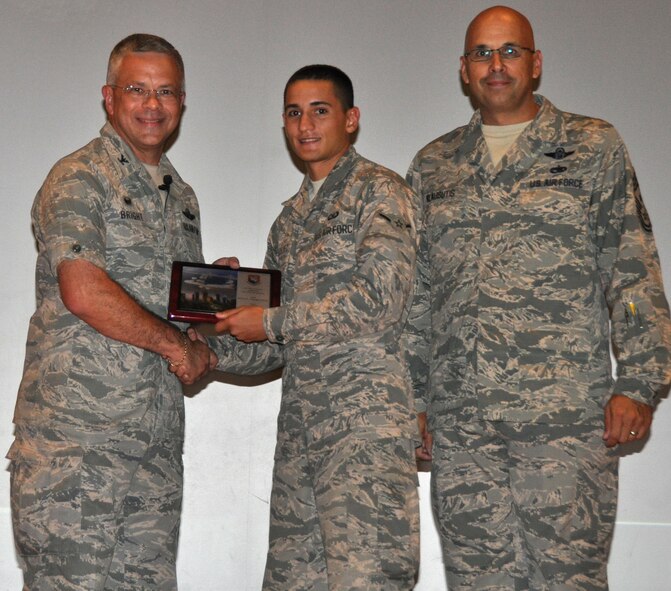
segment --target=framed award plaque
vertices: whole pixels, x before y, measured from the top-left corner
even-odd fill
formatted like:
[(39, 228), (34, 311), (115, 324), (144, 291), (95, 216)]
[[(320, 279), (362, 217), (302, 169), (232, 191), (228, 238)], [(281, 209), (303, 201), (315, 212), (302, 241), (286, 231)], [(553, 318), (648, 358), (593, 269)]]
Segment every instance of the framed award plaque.
[(215, 312), (246, 305), (260, 306), (264, 308), (278, 306), (280, 302), (281, 272), (276, 270), (242, 267), (235, 269), (226, 266), (175, 261), (172, 266), (172, 270), (168, 312), (168, 319), (177, 321), (197, 323), (204, 322), (216, 323)]

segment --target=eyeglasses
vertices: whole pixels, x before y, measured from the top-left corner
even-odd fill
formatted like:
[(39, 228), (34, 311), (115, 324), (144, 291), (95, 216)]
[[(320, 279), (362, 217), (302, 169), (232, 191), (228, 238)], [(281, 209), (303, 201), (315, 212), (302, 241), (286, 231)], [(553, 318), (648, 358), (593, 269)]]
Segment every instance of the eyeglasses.
[(121, 89), (125, 94), (135, 100), (142, 101), (146, 100), (153, 94), (160, 103), (167, 104), (176, 103), (184, 93), (167, 88), (157, 89), (147, 89), (137, 86), (131, 84), (123, 87), (111, 84), (107, 86)]
[(498, 53), (501, 60), (511, 60), (521, 58), (523, 50), (528, 51), (535, 55), (536, 50), (527, 47), (523, 47), (512, 44), (506, 44), (497, 49), (493, 49), (485, 47), (478, 47), (462, 54), (474, 62), (483, 62), (490, 61), (493, 57), (493, 53)]

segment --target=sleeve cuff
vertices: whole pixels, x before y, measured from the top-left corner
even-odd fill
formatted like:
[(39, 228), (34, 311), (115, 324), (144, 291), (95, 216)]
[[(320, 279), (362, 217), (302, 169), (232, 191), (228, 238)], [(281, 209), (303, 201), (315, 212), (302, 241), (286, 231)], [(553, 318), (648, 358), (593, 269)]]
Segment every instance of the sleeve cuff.
[(612, 389), (612, 394), (620, 394), (642, 403), (653, 406), (655, 403), (656, 392), (650, 386), (638, 379), (624, 376), (618, 377)]
[(286, 308), (282, 306), (265, 309), (263, 315), (263, 326), (269, 341), (275, 343), (284, 344), (286, 341), (282, 333), (282, 325), (284, 321), (285, 312)]
[(207, 344), (217, 356), (218, 360), (216, 370), (225, 372), (229, 353), (230, 353), (230, 349), (228, 345), (226, 336), (220, 336), (214, 337), (208, 336), (206, 338)]
[(414, 405), (416, 413), (420, 413), (428, 411), (427, 410), (427, 405), (423, 399), (421, 398), (415, 398), (414, 403)]
[(89, 248), (77, 241), (66, 241), (50, 248), (47, 254), (53, 272), (56, 273), (60, 263), (66, 260), (84, 260), (102, 269), (105, 269), (106, 263), (104, 257), (97, 250)]

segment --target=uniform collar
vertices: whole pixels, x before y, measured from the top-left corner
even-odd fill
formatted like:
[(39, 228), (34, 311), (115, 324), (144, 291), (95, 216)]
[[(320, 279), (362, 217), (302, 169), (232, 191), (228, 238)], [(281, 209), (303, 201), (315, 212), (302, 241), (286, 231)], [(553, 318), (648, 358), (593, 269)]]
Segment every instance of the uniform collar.
[[(321, 188), (319, 194), (319, 199), (332, 194), (335, 188), (345, 180), (354, 166), (356, 162), (360, 157), (353, 146), (350, 146), (346, 152), (342, 155), (328, 175)], [(307, 194), (307, 189), (309, 180), (306, 174), (297, 194), (286, 201), (281, 205), (300, 211), (302, 203), (309, 202)], [(318, 201), (316, 196), (314, 201), (309, 203), (313, 205)]]
[[(547, 99), (541, 95), (534, 95), (534, 99), (539, 106), (538, 112), (526, 129), (519, 136), (512, 151), (504, 156), (498, 169), (502, 170), (511, 167), (523, 169), (528, 165), (528, 160), (535, 158), (540, 151), (547, 149), (548, 144), (557, 145), (564, 145), (567, 141), (567, 134), (561, 112)], [(480, 110), (474, 113), (467, 126), (462, 143), (457, 150), (456, 157), (469, 161), (472, 165), (486, 169), (490, 173), (494, 173), (494, 168), (489, 157), (489, 152), (482, 131)]]
[[(126, 179), (131, 176), (141, 176), (153, 186), (155, 186), (149, 174), (142, 163), (135, 155), (132, 150), (123, 140), (118, 134), (109, 121), (100, 129), (100, 135), (104, 142), (107, 150), (121, 179)], [(180, 189), (184, 184), (180, 177), (165, 154), (162, 154), (159, 163), (159, 174), (168, 174), (173, 178), (171, 188), (176, 191)]]

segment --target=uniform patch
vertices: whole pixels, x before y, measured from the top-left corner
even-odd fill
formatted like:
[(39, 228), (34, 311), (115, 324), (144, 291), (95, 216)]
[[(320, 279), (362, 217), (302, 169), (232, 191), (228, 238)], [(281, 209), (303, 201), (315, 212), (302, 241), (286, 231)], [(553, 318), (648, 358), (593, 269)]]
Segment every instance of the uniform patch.
[(454, 197), (456, 192), (453, 188), (448, 190), (441, 190), (432, 192), (424, 195), (424, 201), (427, 203), (431, 203), (432, 201), (445, 199)]
[(552, 152), (543, 153), (547, 156), (554, 159), (559, 160), (563, 159), (573, 154), (575, 150), (570, 151), (566, 151), (563, 147), (559, 146)]
[(649, 233), (652, 233), (652, 226), (650, 218), (646, 208), (643, 202), (638, 181), (635, 173), (633, 178), (634, 196), (636, 204), (637, 213), (643, 230)]
[(126, 210), (120, 210), (119, 213), (120, 218), (128, 220), (141, 221), (143, 220), (143, 215), (141, 212)]
[(200, 231), (198, 227), (194, 225), (189, 223), (184, 222), (183, 221), (182, 226), (185, 231), (193, 234), (198, 235), (200, 234)]
[(555, 178), (535, 179), (528, 182), (528, 188), (532, 189), (544, 187), (571, 187), (579, 189), (582, 189), (583, 185), (583, 179), (567, 178), (562, 177), (560, 178)]
[(353, 234), (353, 224), (335, 224), (330, 226), (326, 226), (319, 230), (315, 235), (315, 241), (316, 241), (327, 235), (335, 234), (339, 235), (344, 234)]

